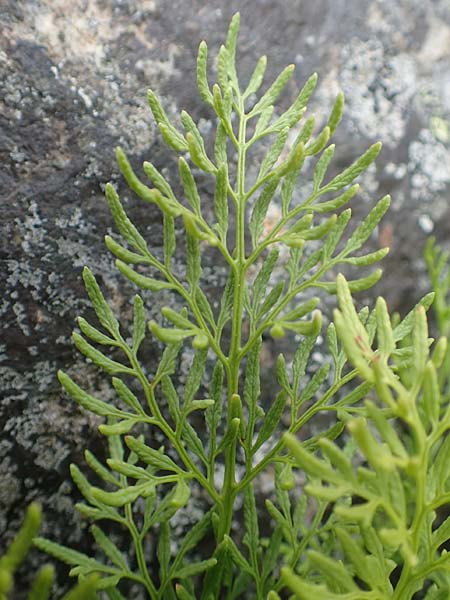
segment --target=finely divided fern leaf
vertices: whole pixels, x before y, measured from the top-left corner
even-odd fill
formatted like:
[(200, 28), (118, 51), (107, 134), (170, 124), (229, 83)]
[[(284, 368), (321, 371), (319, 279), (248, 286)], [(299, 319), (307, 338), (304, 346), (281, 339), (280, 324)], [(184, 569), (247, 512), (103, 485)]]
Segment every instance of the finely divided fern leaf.
[[(370, 237), (388, 208), (389, 197), (383, 198), (345, 240), (351, 209), (342, 210), (359, 191), (355, 180), (372, 164), (382, 147), (376, 143), (346, 169), (330, 178), (338, 148), (330, 141), (342, 117), (344, 97), (338, 94), (326, 123), (316, 132), (314, 115), (306, 115), (309, 100), (318, 82), (316, 73), (295, 93), (294, 65), (287, 66), (260, 94), (268, 60), (261, 56), (246, 86), (240, 86), (236, 61), (240, 15), (234, 15), (217, 61), (217, 84), (208, 77), (208, 50), (205, 41), (199, 45), (195, 75), (199, 93), (217, 124), (214, 137), (205, 140), (201, 126), (183, 109), (175, 125), (155, 93), (148, 91), (148, 102), (163, 141), (178, 154), (178, 173), (166, 173), (147, 160), (141, 165), (146, 184), (122, 149), (115, 151), (119, 168), (131, 192), (160, 210), (164, 240), (153, 252), (143, 234), (145, 226), (132, 224), (114, 187), (109, 183), (104, 190), (120, 240), (107, 235), (105, 242), (124, 278), (143, 291), (134, 297), (126, 328), (118, 319), (88, 268), (82, 274), (100, 328), (81, 317), (73, 341), (86, 358), (112, 378), (110, 392), (88, 393), (63, 371), (58, 376), (64, 388), (81, 407), (107, 420), (98, 429), (109, 440), (106, 463), (86, 452), (86, 461), (96, 477), (96, 486), (73, 464), (70, 472), (85, 501), (78, 506), (82, 515), (98, 523), (91, 529), (104, 561), (39, 538), (36, 545), (70, 565), (88, 599), (87, 583), (113, 600), (123, 600), (124, 580), (141, 587), (151, 600), (242, 598), (278, 600), (286, 583), (299, 598), (392, 598), (390, 578), (394, 560), (401, 561), (398, 598), (411, 598), (428, 570), (443, 577), (445, 557), (438, 546), (446, 541), (447, 525), (431, 530), (435, 512), (448, 501), (446, 470), (449, 449), (442, 439), (448, 421), (439, 369), (446, 359), (442, 341), (431, 356), (425, 314), (430, 297), (400, 323), (393, 322), (382, 300), (373, 313), (355, 311), (350, 293), (368, 289), (380, 278), (380, 270), (331, 281), (341, 263), (355, 268), (371, 266), (386, 255), (386, 249), (355, 256)], [(333, 366), (308, 367), (321, 331), (320, 298), (311, 294), (313, 288), (338, 294), (340, 308), (327, 334)], [(277, 361), (272, 390), (266, 390), (268, 365), (266, 347), (286, 335), (298, 345), (291, 362), (281, 354)], [(275, 525), (273, 532), (262, 526), (262, 502), (254, 481), (263, 473), (274, 475), (275, 497), (264, 506)], [(211, 294), (207, 255), (224, 270), (222, 295)], [(109, 520), (133, 543), (130, 558), (107, 534)], [(294, 193), (304, 167), (313, 168), (312, 185), (299, 200)], [(264, 153), (252, 179), (247, 171), (249, 151), (259, 142)], [(155, 369), (144, 360), (144, 348), (163, 346), (162, 357)], [(243, 503), (243, 535), (235, 535), (234, 524), (240, 499)], [(307, 476), (306, 495), (296, 492), (298, 465)], [(311, 429), (312, 417), (325, 412), (330, 416), (323, 428)], [(205, 180), (214, 192), (212, 213), (202, 195)], [(212, 508), (192, 525), (200, 500)], [(277, 103), (281, 94), (293, 97), (284, 112)], [(393, 425), (400, 422), (409, 436), (404, 442)], [(368, 392), (378, 395), (380, 403), (363, 402)], [(420, 516), (410, 499), (413, 491), (421, 503)], [(427, 485), (437, 493), (433, 501), (425, 495)], [(364, 465), (354, 469), (357, 452)]]

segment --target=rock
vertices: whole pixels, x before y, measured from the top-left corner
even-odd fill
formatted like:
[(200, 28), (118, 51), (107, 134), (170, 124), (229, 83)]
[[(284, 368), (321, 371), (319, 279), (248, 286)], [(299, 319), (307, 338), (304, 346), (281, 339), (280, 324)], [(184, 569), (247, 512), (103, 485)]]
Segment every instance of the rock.
[[(285, 107), (311, 72), (319, 72), (319, 85), (311, 107), (323, 121), (339, 88), (346, 92), (346, 112), (337, 136), (337, 168), (343, 168), (378, 138), (384, 142), (383, 154), (362, 180), (364, 191), (353, 204), (356, 215), (364, 216), (378, 197), (391, 192), (394, 206), (371, 243), (374, 248), (390, 243), (391, 253), (384, 263), (385, 277), (373, 292), (387, 297), (391, 310), (406, 311), (428, 288), (421, 251), (430, 230), (443, 240), (449, 232), (450, 135), (448, 125), (450, 113), (450, 4), (445, 0), (317, 0), (310, 4), (295, 0), (262, 0), (253, 3), (195, 2), (140, 0), (56, 0), (52, 2), (2, 0), (0, 52), (0, 220), (4, 228), (0, 243), (2, 302), (0, 440), (0, 538), (3, 544), (17, 528), (25, 508), (34, 498), (43, 502), (47, 533), (61, 542), (88, 549), (83, 523), (72, 507), (77, 494), (68, 478), (69, 462), (82, 462), (82, 450), (87, 446), (103, 454), (97, 419), (89, 417), (62, 394), (55, 374), (62, 367), (104, 398), (112, 392), (94, 368), (86, 366), (74, 349), (69, 336), (78, 314), (91, 315), (81, 279), (81, 267), (89, 264), (125, 325), (130, 321), (133, 289), (118, 274), (101, 240), (114, 229), (101, 189), (109, 179), (118, 185), (124, 202), (140, 228), (157, 248), (163, 242), (159, 212), (136, 201), (123, 183), (113, 160), (113, 146), (122, 144), (136, 169), (148, 157), (178, 189), (174, 154), (162, 144), (146, 104), (145, 91), (149, 86), (159, 94), (170, 117), (186, 108), (207, 134), (211, 127), (211, 112), (198, 100), (194, 76), (196, 52), (199, 40), (205, 38), (214, 57), (234, 10), (243, 4), (238, 58), (244, 80), (261, 54), (269, 56), (268, 81), (292, 61), (298, 68), (281, 102)], [(223, 271), (212, 259), (207, 268), (210, 290), (223, 281)], [(149, 340), (145, 357), (150, 372), (160, 348)], [(200, 182), (205, 204), (212, 201), (212, 183), (205, 177)], [(146, 295), (149, 318), (158, 311)], [(179, 269), (183, 269), (183, 248), (179, 248)]]

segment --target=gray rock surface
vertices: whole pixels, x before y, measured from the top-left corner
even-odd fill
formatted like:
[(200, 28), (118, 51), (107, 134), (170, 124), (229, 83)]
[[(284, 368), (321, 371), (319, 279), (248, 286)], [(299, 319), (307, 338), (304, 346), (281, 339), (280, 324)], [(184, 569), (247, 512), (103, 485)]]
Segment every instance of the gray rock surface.
[[(291, 61), (298, 67), (283, 99), (286, 105), (310, 73), (317, 70), (321, 79), (310, 109), (324, 118), (339, 88), (345, 92), (347, 105), (343, 122), (336, 136), (338, 167), (346, 166), (372, 142), (381, 139), (385, 146), (376, 166), (363, 178), (363, 193), (353, 205), (357, 214), (365, 214), (379, 196), (391, 192), (394, 206), (372, 241), (374, 247), (391, 244), (391, 254), (384, 264), (385, 276), (374, 292), (386, 295), (391, 309), (406, 310), (427, 288), (421, 249), (431, 230), (441, 241), (448, 237), (450, 225), (448, 201), (450, 178), (450, 6), (449, 0), (317, 0), (182, 1), (178, 0), (0, 0), (0, 221), (1, 315), (2, 323), (0, 377), (0, 550), (17, 526), (26, 505), (35, 498), (43, 502), (48, 534), (68, 544), (80, 544), (85, 526), (72, 509), (76, 495), (68, 478), (68, 463), (79, 462), (85, 444), (102, 452), (96, 420), (79, 411), (61, 392), (55, 373), (59, 367), (82, 376), (87, 387), (107, 397), (110, 391), (95, 369), (88, 369), (72, 347), (70, 336), (77, 314), (86, 314), (88, 305), (81, 281), (81, 266), (90, 264), (123, 322), (130, 318), (131, 289), (118, 275), (101, 239), (113, 226), (101, 191), (108, 179), (117, 183), (134, 219), (154, 245), (161, 245), (162, 236), (158, 212), (135, 201), (124, 187), (114, 163), (113, 147), (121, 143), (136, 166), (148, 157), (176, 184), (174, 155), (162, 145), (146, 104), (145, 91), (149, 86), (159, 94), (170, 116), (186, 107), (206, 133), (211, 125), (211, 114), (198, 100), (194, 75), (196, 52), (199, 40), (205, 38), (214, 57), (233, 12), (241, 10), (242, 22), (239, 54), (242, 78), (249, 74), (260, 54), (269, 55), (268, 81)], [(222, 276), (212, 262), (208, 273), (211, 289)], [(157, 349), (149, 341), (146, 358), (150, 369)], [(201, 181), (206, 203), (211, 199), (211, 183)]]

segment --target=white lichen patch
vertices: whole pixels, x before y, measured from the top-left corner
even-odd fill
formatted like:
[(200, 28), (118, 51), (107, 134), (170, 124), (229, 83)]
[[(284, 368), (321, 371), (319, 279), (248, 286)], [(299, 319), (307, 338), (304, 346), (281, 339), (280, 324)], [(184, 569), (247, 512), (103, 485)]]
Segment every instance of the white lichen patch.
[(432, 220), (429, 215), (425, 214), (419, 216), (418, 222), (419, 226), (424, 233), (429, 234), (433, 231), (434, 227), (434, 224)]
[(55, 0), (50, 5), (45, 2), (30, 5), (30, 16), (34, 25), (33, 29), (39, 41), (47, 43), (56, 60), (63, 60), (68, 56), (79, 57), (99, 65), (105, 58), (105, 44), (127, 30), (128, 25), (125, 20), (116, 20), (115, 27), (111, 29), (111, 9), (104, 3), (93, 1), (85, 2), (81, 0), (70, 2), (66, 0)]
[(419, 134), (417, 139), (410, 144), (409, 149), (409, 160), (408, 167), (411, 177), (411, 194), (414, 200), (421, 201), (431, 201), (436, 193), (443, 191), (450, 182), (450, 149), (436, 139), (429, 130), (423, 129)]
[(406, 128), (406, 117), (411, 99), (415, 93), (417, 80), (416, 64), (412, 57), (404, 52), (390, 57), (381, 42), (374, 39), (365, 41), (354, 38), (343, 47), (341, 55), (342, 65), (340, 75), (341, 86), (346, 98), (346, 116), (352, 120), (355, 131), (370, 139), (381, 138), (385, 144), (392, 147), (396, 145), (404, 135)]

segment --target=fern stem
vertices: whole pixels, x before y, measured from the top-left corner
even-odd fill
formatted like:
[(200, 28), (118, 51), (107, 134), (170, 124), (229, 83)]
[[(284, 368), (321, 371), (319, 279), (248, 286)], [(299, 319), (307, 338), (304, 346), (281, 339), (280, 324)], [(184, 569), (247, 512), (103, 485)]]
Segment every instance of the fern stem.
[(158, 592), (153, 582), (150, 577), (147, 567), (143, 550), (141, 537), (134, 522), (131, 505), (129, 504), (125, 506), (125, 511), (128, 529), (132, 538), (135, 549), (138, 566), (143, 578), (143, 582), (150, 596), (151, 600), (158, 600)]
[[(240, 116), (238, 146), (238, 163), (236, 188), (236, 234), (234, 270), (236, 284), (234, 290), (234, 299), (231, 340), (229, 355), (229, 363), (230, 367), (227, 371), (228, 388), (227, 427), (231, 431), (233, 416), (231, 406), (231, 397), (239, 392), (240, 351), (242, 331), (243, 306), (245, 279), (245, 190), (246, 130), (246, 119), (243, 100), (240, 96), (238, 113)], [(225, 470), (223, 487), (221, 496), (222, 500), (222, 519), (218, 538), (219, 542), (230, 533), (234, 506), (236, 483), (235, 479), (236, 441), (232, 441), (225, 454)]]

